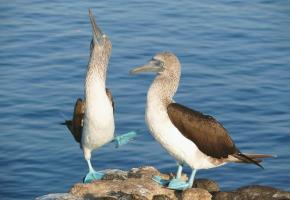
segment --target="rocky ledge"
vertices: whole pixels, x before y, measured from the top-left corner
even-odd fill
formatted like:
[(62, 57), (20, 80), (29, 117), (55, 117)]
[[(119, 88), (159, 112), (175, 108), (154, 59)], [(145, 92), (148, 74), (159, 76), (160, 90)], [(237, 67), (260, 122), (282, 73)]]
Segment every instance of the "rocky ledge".
[[(210, 199), (217, 200), (232, 200), (230, 199), (241, 200), (247, 199), (256, 200), (266, 200), (270, 199), (283, 200), (290, 199), (290, 192), (283, 191), (275, 188), (264, 186), (255, 185), (243, 187), (233, 191), (220, 191), (218, 184), (212, 180), (200, 179), (195, 180), (193, 188), (182, 191), (175, 191), (160, 186), (151, 179), (153, 175), (159, 175), (165, 179), (169, 179), (173, 177), (173, 174), (163, 174), (153, 167), (142, 167), (138, 168), (134, 168), (127, 172), (119, 170), (106, 170), (106, 176), (101, 180), (88, 184), (83, 184), (79, 183), (73, 186), (68, 193), (52, 194), (38, 197), (34, 200), (112, 200), (190, 200), (206, 200)], [(186, 174), (181, 177), (187, 179)]]

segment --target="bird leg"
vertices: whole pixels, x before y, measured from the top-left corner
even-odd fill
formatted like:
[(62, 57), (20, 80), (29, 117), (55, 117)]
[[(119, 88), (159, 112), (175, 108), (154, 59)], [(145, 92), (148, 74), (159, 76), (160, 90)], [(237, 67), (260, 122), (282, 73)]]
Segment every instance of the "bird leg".
[(136, 137), (137, 135), (135, 131), (130, 131), (132, 132), (129, 132), (125, 134), (120, 135), (115, 137), (112, 142), (116, 143), (115, 144), (116, 149), (117, 148), (123, 145), (128, 143)]
[(195, 177), (195, 175), (197, 171), (196, 169), (193, 169), (190, 177), (188, 183), (188, 188), (192, 188)]
[(178, 164), (178, 169), (176, 175), (176, 179), (180, 179), (181, 177), (183, 166), (183, 165)]
[(89, 158), (88, 160), (86, 160), (88, 164), (89, 170), (88, 174), (84, 177), (83, 182), (86, 183), (90, 183), (95, 180), (99, 180), (102, 179), (102, 178), (105, 174), (103, 172), (99, 171), (98, 172), (94, 170), (91, 164), (91, 162)]

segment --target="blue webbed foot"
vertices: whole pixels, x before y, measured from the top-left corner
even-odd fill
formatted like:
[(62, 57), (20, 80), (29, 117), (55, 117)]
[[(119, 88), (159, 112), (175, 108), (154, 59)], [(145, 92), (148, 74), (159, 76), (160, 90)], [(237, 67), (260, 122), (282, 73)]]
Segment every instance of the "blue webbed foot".
[(184, 190), (189, 188), (190, 186), (188, 182), (183, 181), (179, 179), (173, 179), (169, 182), (168, 187), (169, 189), (178, 190)]
[(130, 131), (132, 132), (129, 132), (125, 134), (118, 136), (116, 136), (112, 142), (115, 142), (116, 148), (117, 148), (128, 143), (136, 137), (137, 135), (135, 131)]
[(94, 181), (95, 180), (101, 180), (105, 174), (106, 173), (104, 173), (100, 171), (97, 172), (93, 170), (91, 171), (84, 177), (83, 182), (84, 183), (90, 183)]
[(163, 179), (159, 176), (153, 176), (152, 179), (153, 180), (159, 184), (159, 185), (163, 186), (167, 186), (168, 185), (170, 181), (168, 180)]
[(172, 179), (169, 184), (168, 187), (168, 188), (176, 190), (185, 190), (191, 188), (192, 188), (195, 176), (197, 170), (195, 169), (193, 169), (190, 177), (188, 181), (188, 182), (181, 181), (180, 179)]

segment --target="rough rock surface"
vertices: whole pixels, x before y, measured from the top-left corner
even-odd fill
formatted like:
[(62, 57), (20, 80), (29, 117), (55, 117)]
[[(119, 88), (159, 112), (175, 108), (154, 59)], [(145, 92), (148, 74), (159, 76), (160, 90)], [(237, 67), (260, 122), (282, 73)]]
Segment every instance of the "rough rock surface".
[(220, 190), (220, 189), (217, 183), (214, 181), (206, 179), (198, 179), (194, 182), (193, 187), (194, 188), (199, 188), (204, 189), (211, 193), (215, 192), (219, 192)]
[(255, 185), (251, 185), (253, 186), (249, 186), (243, 187), (231, 192), (219, 192), (215, 194), (213, 199), (216, 200), (233, 200), (231, 199), (240, 200), (245, 200), (243, 199), (252, 200), (286, 200), (290, 199), (290, 192), (283, 191), (275, 188), (265, 186)]
[[(240, 188), (234, 191), (224, 192), (220, 191), (218, 184), (213, 181), (205, 179), (197, 179), (194, 183), (193, 188), (182, 191), (175, 191), (160, 186), (151, 179), (153, 175), (159, 175), (165, 179), (169, 179), (173, 177), (173, 174), (163, 174), (161, 173), (153, 167), (142, 167), (138, 168), (134, 168), (127, 172), (120, 170), (106, 170), (106, 176), (101, 180), (88, 184), (79, 183), (73, 186), (68, 193), (56, 194), (51, 194), (36, 198), (36, 200), (65, 200), (69, 199), (74, 200), (206, 200), (210, 199), (219, 200), (226, 200), (233, 199), (237, 200), (248, 199), (258, 200), (279, 199), (279, 200), (290, 199), (290, 192), (288, 192), (265, 186), (249, 186)], [(186, 174), (181, 177), (185, 180), (187, 179)]]

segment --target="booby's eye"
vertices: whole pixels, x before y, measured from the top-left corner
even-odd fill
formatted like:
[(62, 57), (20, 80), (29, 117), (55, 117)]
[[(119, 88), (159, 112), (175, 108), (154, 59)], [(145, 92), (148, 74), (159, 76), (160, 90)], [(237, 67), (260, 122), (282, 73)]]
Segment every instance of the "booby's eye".
[(151, 62), (153, 62), (156, 66), (163, 67), (164, 66), (164, 62), (160, 60), (153, 57), (151, 60)]

